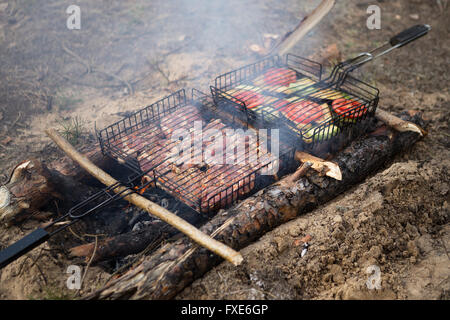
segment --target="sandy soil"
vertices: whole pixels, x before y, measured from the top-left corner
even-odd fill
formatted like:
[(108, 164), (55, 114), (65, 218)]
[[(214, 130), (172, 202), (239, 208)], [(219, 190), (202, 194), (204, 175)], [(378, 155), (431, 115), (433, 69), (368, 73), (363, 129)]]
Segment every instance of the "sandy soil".
[[(410, 299), (448, 299), (450, 231), (449, 226), (449, 119), (448, 102), (449, 28), (447, 20), (450, 4), (442, 11), (435, 1), (399, 1), (377, 2), (382, 10), (382, 29), (369, 31), (366, 27), (368, 1), (340, 1), (326, 19), (291, 52), (308, 57), (335, 42), (344, 59), (383, 43), (392, 34), (416, 23), (430, 23), (434, 29), (428, 36), (366, 66), (358, 75), (381, 90), (380, 106), (394, 112), (409, 110), (421, 111), (429, 121), (428, 136), (409, 151), (393, 160), (392, 164), (349, 192), (325, 206), (280, 227), (242, 251), (247, 262), (236, 270), (224, 262), (179, 295), (179, 299), (346, 299), (377, 298)], [(62, 155), (42, 133), (45, 127), (62, 127), (78, 116), (82, 120), (84, 133), (75, 142), (79, 144), (93, 139), (94, 123), (98, 129), (121, 118), (124, 112), (137, 109), (183, 87), (193, 87), (207, 91), (215, 76), (256, 59), (249, 49), (250, 44), (262, 44), (262, 33), (285, 34), (319, 1), (226, 1), (222, 2), (194, 1), (79, 1), (83, 16), (82, 30), (74, 31), (65, 29), (65, 5), (57, 1), (47, 1), (46, 5), (17, 0), (0, 3), (0, 58), (2, 63), (0, 93), (0, 182), (6, 182), (10, 171), (20, 160), (33, 157), (48, 161)], [(73, 298), (75, 293), (66, 289), (66, 269), (69, 264), (86, 265), (82, 261), (69, 259), (64, 250), (56, 251), (46, 244), (0, 272), (0, 299)], [(92, 291), (106, 281), (110, 274), (98, 266), (90, 266), (81, 294)], [(369, 290), (365, 283), (369, 276), (365, 271), (369, 265), (379, 265), (381, 273), (381, 290)], [(7, 229), (0, 227), (0, 245), (5, 246), (30, 231), (15, 227)], [(300, 258), (301, 247), (293, 242), (308, 234), (312, 236), (311, 245), (305, 256)], [(32, 229), (38, 224), (31, 222), (25, 228)]]

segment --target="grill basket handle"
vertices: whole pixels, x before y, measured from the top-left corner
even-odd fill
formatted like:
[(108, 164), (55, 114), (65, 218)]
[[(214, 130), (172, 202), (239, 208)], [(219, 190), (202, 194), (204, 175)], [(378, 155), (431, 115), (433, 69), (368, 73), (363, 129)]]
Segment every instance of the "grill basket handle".
[(390, 44), (393, 46), (398, 48), (403, 46), (427, 34), (431, 29), (430, 25), (424, 24), (420, 24), (412, 27), (401, 32), (395, 36), (390, 39)]
[(426, 24), (419, 24), (403, 31), (391, 38), (390, 41), (377, 48), (376, 48), (369, 52), (362, 53), (355, 57), (340, 63), (334, 69), (331, 76), (334, 82), (336, 82), (339, 88), (345, 81), (348, 74), (366, 63), (386, 54), (395, 49), (403, 46), (427, 34), (431, 30), (431, 26)]
[(20, 240), (11, 245), (0, 252), (0, 269), (1, 269), (19, 257), (27, 253), (41, 244), (47, 240), (50, 236), (48, 232), (41, 228), (32, 232)]

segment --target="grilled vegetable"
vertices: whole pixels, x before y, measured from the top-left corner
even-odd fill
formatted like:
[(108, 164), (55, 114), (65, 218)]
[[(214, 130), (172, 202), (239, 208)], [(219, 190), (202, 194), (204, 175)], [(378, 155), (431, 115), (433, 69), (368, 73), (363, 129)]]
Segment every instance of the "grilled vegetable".
[[(266, 86), (273, 87), (288, 86), (293, 82), (297, 81), (297, 77), (296, 72), (290, 69), (286, 68), (269, 68), (264, 74), (260, 76), (253, 80), (253, 83), (257, 86)], [(270, 90), (270, 87), (265, 89)]]
[(310, 129), (306, 131), (306, 130), (302, 131), (302, 137), (303, 141), (307, 143), (318, 142), (329, 139), (330, 138), (337, 135), (340, 132), (340, 128), (334, 125), (330, 124), (329, 124), (322, 129), (316, 129), (317, 127), (310, 128)]
[(240, 92), (241, 91), (246, 91), (261, 92), (262, 90), (261, 88), (253, 86), (247, 85), (239, 85), (234, 88), (227, 91), (226, 93), (230, 95), (234, 95)]
[(317, 89), (313, 88), (307, 89), (307, 90), (303, 92), (304, 89), (313, 85), (317, 83), (312, 80), (308, 78), (303, 78), (291, 84), (287, 87), (284, 87), (282, 92), (288, 94), (296, 93), (301, 91), (302, 93), (307, 94), (315, 91)]
[(276, 110), (272, 107), (271, 103), (277, 100), (277, 98), (266, 96), (257, 92), (249, 90), (241, 90), (231, 95), (234, 98), (239, 99), (239, 101), (231, 99), (233, 101), (239, 103), (240, 100), (245, 103), (247, 109), (256, 112), (261, 112), (262, 108), (266, 111), (270, 113), (276, 113)]
[(333, 101), (332, 106), (332, 110), (337, 114), (347, 119), (350, 119), (356, 121), (356, 119), (364, 115), (367, 111), (367, 109), (362, 107), (361, 103), (350, 99), (346, 99), (340, 98), (342, 99), (337, 99)]
[[(249, 90), (241, 90), (231, 95), (235, 98), (238, 99), (243, 102), (244, 102), (247, 108), (250, 109), (256, 108), (264, 103), (264, 97), (262, 94)], [(240, 102), (236, 100), (235, 102)]]
[[(314, 138), (319, 141), (335, 135), (339, 132), (339, 127), (330, 124), (325, 125), (331, 118), (331, 114), (327, 104), (320, 105), (314, 102), (307, 100), (298, 100), (298, 98), (290, 98), (292, 99), (283, 100), (278, 103), (281, 112), (285, 118), (289, 120), (301, 131), (303, 139), (306, 143), (312, 143)], [(325, 129), (315, 129), (323, 125)]]
[(296, 124), (299, 128), (303, 127), (312, 123), (320, 123), (332, 117), (331, 116), (327, 104), (320, 105), (316, 103), (309, 100), (300, 100), (297, 98), (290, 98), (292, 99), (282, 100), (278, 103), (280, 110), (285, 117)]
[(343, 93), (339, 91), (331, 89), (324, 89), (313, 93), (309, 96), (324, 99), (334, 100), (336, 99), (347, 98), (347, 96)]

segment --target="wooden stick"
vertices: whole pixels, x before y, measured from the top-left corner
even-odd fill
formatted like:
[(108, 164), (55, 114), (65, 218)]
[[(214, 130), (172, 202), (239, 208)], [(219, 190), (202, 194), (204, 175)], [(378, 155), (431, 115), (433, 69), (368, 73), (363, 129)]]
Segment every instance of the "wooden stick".
[(319, 6), (309, 15), (299, 23), (299, 24), (295, 29), (284, 36), (281, 41), (270, 50), (270, 54), (278, 53), (280, 55), (284, 55), (317, 24), (322, 20), (327, 13), (331, 10), (335, 3), (335, 0), (323, 0)]
[(311, 162), (307, 161), (307, 162), (302, 163), (298, 169), (288, 178), (285, 180), (288, 181), (289, 183), (293, 183), (295, 182), (305, 175), (307, 171), (311, 168), (313, 164)]
[(376, 118), (396, 130), (402, 132), (410, 131), (418, 133), (422, 136), (423, 136), (427, 133), (419, 126), (411, 122), (406, 121), (386, 111), (379, 108), (378, 107), (375, 116)]
[[(176, 228), (200, 245), (208, 249), (230, 262), (236, 266), (240, 264), (243, 260), (242, 256), (236, 251), (218, 241), (213, 239), (196, 228), (187, 222), (171, 212), (136, 193), (132, 193), (124, 197), (125, 200), (150, 213)], [(115, 179), (95, 165), (89, 160), (81, 154), (70, 144), (53, 129), (48, 129), (45, 132), (69, 157), (101, 182), (107, 186), (111, 186), (117, 183)], [(120, 185), (113, 190), (117, 193), (124, 192), (126, 195), (127, 188)]]
[(295, 156), (296, 159), (303, 163), (308, 162), (312, 164), (310, 167), (319, 172), (326, 172), (325, 175), (326, 175), (340, 181), (342, 178), (342, 174), (340, 168), (338, 164), (333, 162), (323, 160), (323, 159), (316, 157), (304, 152), (296, 151)]

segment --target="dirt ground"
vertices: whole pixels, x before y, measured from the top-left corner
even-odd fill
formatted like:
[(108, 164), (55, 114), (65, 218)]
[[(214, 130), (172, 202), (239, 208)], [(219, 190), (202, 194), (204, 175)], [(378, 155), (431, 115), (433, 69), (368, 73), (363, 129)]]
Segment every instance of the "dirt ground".
[[(417, 23), (429, 23), (433, 29), (426, 37), (373, 62), (356, 73), (365, 81), (380, 89), (380, 106), (392, 112), (419, 110), (428, 121), (428, 135), (410, 150), (394, 159), (390, 165), (329, 204), (275, 229), (242, 251), (246, 263), (235, 269), (225, 262), (185, 289), (177, 298), (186, 299), (448, 299), (450, 283), (449, 168), (450, 164), (449, 95), (449, 4), (445, 1), (338, 1), (333, 11), (291, 52), (307, 58), (335, 43), (344, 59), (380, 45), (395, 33)], [(72, 3), (49, 0), (43, 5), (37, 1), (16, 0), (0, 2), (0, 138), (0, 184), (7, 181), (11, 170), (19, 161), (34, 157), (48, 162), (62, 155), (43, 133), (46, 127), (55, 127), (68, 134), (76, 125), (81, 133), (70, 137), (77, 146), (94, 140), (94, 126), (101, 128), (121, 118), (126, 111), (135, 110), (181, 88), (197, 88), (206, 92), (217, 75), (258, 59), (249, 49), (251, 44), (263, 44), (263, 33), (282, 35), (295, 26), (319, 1), (270, 0), (254, 1), (86, 1), (76, 1), (81, 9), (81, 30), (67, 30), (65, 9)], [(46, 244), (0, 271), (0, 299), (16, 299), (75, 298), (77, 293), (66, 289), (66, 269), (71, 264), (86, 265), (80, 260), (69, 259), (63, 250), (56, 253)], [(102, 285), (111, 276), (102, 267), (90, 265), (80, 294), (88, 293)], [(0, 227), (0, 246), (4, 247), (36, 227), (37, 222), (29, 222), (26, 226)], [(381, 7), (381, 31), (366, 28), (367, 8), (371, 3)], [(365, 282), (370, 278), (366, 268), (372, 265), (380, 267), (380, 289), (369, 290)], [(302, 247), (294, 242), (308, 234), (312, 237), (307, 253), (301, 258)]]

